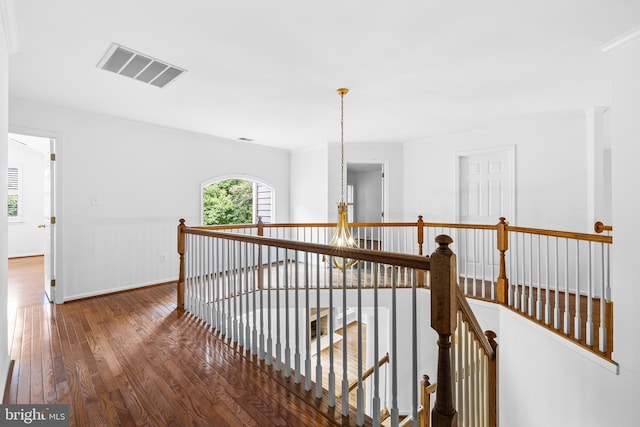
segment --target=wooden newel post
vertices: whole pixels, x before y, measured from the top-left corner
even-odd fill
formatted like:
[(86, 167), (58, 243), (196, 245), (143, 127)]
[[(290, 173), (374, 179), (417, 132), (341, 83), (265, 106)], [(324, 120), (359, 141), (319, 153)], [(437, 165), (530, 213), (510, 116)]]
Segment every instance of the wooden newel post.
[(179, 265), (179, 275), (177, 289), (177, 310), (184, 311), (184, 292), (185, 268), (184, 264), (185, 250), (185, 234), (183, 230), (186, 227), (184, 219), (180, 219), (179, 224), (177, 228), (178, 234), (178, 243)]
[(257, 230), (257, 235), (260, 236), (264, 236), (264, 224), (262, 220), (262, 217), (258, 217)]
[(485, 335), (494, 351), (494, 358), (488, 360), (488, 415), (489, 421), (488, 425), (492, 427), (497, 427), (498, 411), (498, 345), (495, 340), (496, 336), (495, 332), (489, 330), (485, 331)]
[(451, 367), (451, 337), (455, 332), (456, 326), (457, 302), (456, 298), (457, 288), (456, 256), (448, 246), (454, 241), (448, 235), (439, 235), (435, 239), (439, 246), (431, 256), (430, 270), (431, 274), (431, 326), (438, 334), (438, 352), (437, 381), (438, 388), (434, 407), (432, 411), (432, 421), (434, 427), (452, 427), (457, 426), (457, 412), (454, 405), (453, 394), (453, 377)]
[(507, 229), (508, 225), (504, 217), (499, 217), (500, 222), (497, 225), (497, 248), (500, 253), (499, 268), (499, 275), (497, 281), (497, 298), (499, 303), (508, 304), (509, 282), (506, 273), (506, 260), (505, 253), (508, 249), (508, 233)]

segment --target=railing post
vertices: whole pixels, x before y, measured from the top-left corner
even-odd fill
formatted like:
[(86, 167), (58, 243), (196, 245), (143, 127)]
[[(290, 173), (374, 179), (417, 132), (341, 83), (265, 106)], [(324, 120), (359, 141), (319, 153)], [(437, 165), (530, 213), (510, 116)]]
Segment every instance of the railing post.
[(257, 230), (257, 235), (260, 236), (264, 236), (264, 224), (262, 220), (262, 217), (258, 217)]
[(419, 251), (419, 255), (423, 255), (424, 232), (424, 225), (423, 216), (419, 214), (417, 224), (417, 240)]
[(494, 358), (489, 358), (488, 363), (488, 395), (487, 397), (489, 425), (491, 427), (497, 427), (498, 411), (498, 345), (495, 340), (496, 336), (495, 332), (489, 330), (485, 331), (485, 335), (494, 351)]
[(184, 311), (184, 279), (185, 270), (184, 266), (185, 248), (185, 234), (183, 230), (186, 227), (184, 219), (180, 219), (179, 224), (177, 228), (178, 234), (178, 243), (179, 265), (179, 276), (177, 286), (177, 310)]
[[(419, 214), (417, 224), (417, 234), (418, 252), (421, 257), (423, 254), (424, 232), (424, 225), (423, 216)], [(417, 287), (425, 287), (425, 271), (419, 271), (417, 277), (418, 282)]]
[(454, 405), (453, 394), (453, 378), (451, 364), (451, 337), (455, 332), (456, 327), (457, 299), (456, 301), (457, 287), (456, 257), (449, 247), (453, 241), (450, 236), (440, 235), (435, 239), (439, 246), (431, 256), (430, 268), (431, 274), (431, 326), (438, 334), (438, 353), (437, 376), (438, 391), (436, 395), (435, 405), (432, 412), (433, 427), (452, 427), (457, 426), (457, 412)]
[(504, 217), (499, 217), (500, 222), (497, 225), (497, 248), (500, 253), (499, 268), (499, 275), (497, 281), (497, 294), (496, 296), (499, 303), (504, 304), (508, 304), (508, 298), (509, 282), (506, 273), (506, 258), (505, 253), (508, 249), (508, 234), (507, 227), (508, 225)]
[[(257, 276), (258, 274), (257, 283), (257, 288), (262, 291), (263, 269), (262, 250), (262, 246), (259, 246), (258, 251), (258, 261)], [(259, 216), (257, 226), (257, 236), (264, 236), (264, 224), (261, 216)]]
[(425, 374), (421, 383), (421, 403), (423, 410), (419, 419), (419, 427), (430, 427), (430, 406), (431, 408), (430, 399), (430, 394), (428, 389), (431, 385), (429, 376)]

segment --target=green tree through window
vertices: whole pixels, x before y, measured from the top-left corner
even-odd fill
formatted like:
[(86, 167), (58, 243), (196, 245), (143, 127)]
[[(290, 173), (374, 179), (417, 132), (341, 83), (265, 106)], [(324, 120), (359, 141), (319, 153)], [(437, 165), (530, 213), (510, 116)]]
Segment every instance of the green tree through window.
[(243, 224), (253, 223), (253, 182), (237, 179), (227, 179), (229, 180), (220, 181), (207, 185), (203, 190), (203, 211), (204, 225)]

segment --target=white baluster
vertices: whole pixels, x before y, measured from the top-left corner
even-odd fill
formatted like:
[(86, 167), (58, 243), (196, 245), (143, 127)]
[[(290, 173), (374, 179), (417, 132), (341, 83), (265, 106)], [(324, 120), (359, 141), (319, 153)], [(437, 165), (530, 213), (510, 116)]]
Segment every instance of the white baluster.
[(236, 293), (234, 297), (237, 301), (238, 305), (238, 311), (235, 317), (238, 324), (238, 337), (237, 341), (241, 347), (242, 346), (246, 348), (244, 338), (245, 338), (244, 331), (244, 318), (243, 295), (243, 280), (244, 276), (243, 272), (246, 265), (246, 260), (243, 260), (243, 246), (247, 246), (242, 242), (237, 242), (238, 251), (235, 269), (236, 273)]
[(541, 252), (540, 235), (537, 235), (537, 283), (536, 310), (536, 319), (540, 322), (543, 318), (542, 312), (541, 287), (541, 264), (542, 266), (541, 257)]
[[(333, 289), (333, 268), (329, 267), (329, 334), (329, 365), (328, 388), (328, 397), (329, 401), (328, 403), (329, 407), (335, 407), (335, 382), (334, 359), (334, 343), (333, 336), (335, 331), (334, 318)], [(329, 266), (333, 266), (334, 264), (332, 255), (328, 263)]]
[(560, 267), (559, 244), (558, 246), (559, 239), (554, 237), (555, 245), (555, 288), (554, 303), (555, 301), (554, 314), (554, 328), (559, 331), (560, 328), (560, 315), (559, 292), (559, 273)]
[(267, 360), (267, 365), (271, 365), (273, 362), (273, 348), (272, 325), (272, 313), (273, 309), (272, 302), (272, 267), (271, 254), (273, 248), (269, 246), (267, 249), (267, 301), (268, 313), (267, 320), (267, 348), (266, 352)]
[(600, 316), (599, 339), (599, 350), (604, 353), (607, 349), (607, 331), (605, 322), (606, 320), (606, 294), (607, 296), (606, 286), (607, 286), (605, 278), (605, 249), (608, 248), (605, 244), (601, 244), (602, 280), (601, 286), (600, 305)]
[(294, 253), (294, 292), (295, 300), (294, 298), (295, 312), (295, 341), (294, 364), (295, 377), (294, 382), (299, 385), (301, 381), (301, 375), (300, 371), (301, 366), (300, 353), (300, 343), (299, 300), (299, 265), (298, 258), (299, 254), (296, 250)]
[(545, 324), (550, 325), (551, 321), (551, 315), (550, 308), (551, 310), (550, 295), (550, 288), (551, 286), (550, 279), (549, 248), (549, 236), (545, 236), (546, 249), (545, 254), (546, 252), (545, 263), (546, 283), (545, 290), (546, 294), (545, 299), (545, 307), (544, 314)]
[[(347, 295), (346, 270), (344, 268), (342, 276), (342, 333), (343, 337), (342, 342), (342, 357), (343, 355), (342, 366), (343, 370), (342, 375), (342, 415), (346, 417), (349, 413), (349, 383), (347, 367), (347, 355), (348, 351), (347, 342)], [(347, 258), (342, 258), (342, 265), (347, 266)]]
[[(361, 427), (364, 423), (364, 391), (362, 378), (363, 376), (363, 344), (362, 326), (363, 322), (362, 315), (362, 263), (359, 264), (358, 271), (357, 302), (357, 317), (358, 329), (357, 331), (358, 335), (357, 350), (358, 354), (357, 356), (358, 364), (357, 368), (358, 374), (358, 382), (356, 398), (357, 414), (357, 419), (356, 424)], [(377, 360), (375, 364), (377, 367)]]
[(289, 269), (288, 249), (284, 249), (284, 262), (283, 267), (284, 279), (285, 301), (285, 357), (285, 377), (289, 377), (291, 374), (291, 358), (290, 335), (290, 315), (289, 292), (290, 288), (288, 271)]
[(311, 388), (311, 331), (310, 324), (311, 326), (310, 301), (310, 277), (312, 270), (309, 264), (309, 253), (305, 252), (304, 257), (305, 293), (305, 323), (306, 327), (305, 340), (305, 346), (306, 350), (305, 359), (305, 390), (310, 392)]
[(398, 407), (397, 392), (398, 388), (397, 377), (397, 313), (396, 276), (395, 267), (391, 273), (392, 290), (391, 313), (391, 330), (392, 334), (391, 349), (391, 355), (390, 359), (391, 365), (391, 382), (392, 386), (391, 399), (391, 408), (390, 413), (392, 426), (397, 427), (399, 418)]
[(258, 281), (259, 293), (260, 315), (259, 347), (259, 356), (260, 360), (264, 360), (266, 356), (265, 344), (264, 325), (264, 314), (265, 310), (264, 301), (264, 295), (265, 291), (264, 286), (264, 279), (265, 269), (262, 261), (263, 247), (262, 245), (258, 245), (258, 261), (259, 275)]
[(320, 315), (321, 311), (320, 298), (321, 293), (320, 292), (320, 254), (317, 254), (317, 274), (316, 297), (316, 398), (321, 398), (323, 390), (323, 382), (321, 358), (321, 319)]
[(411, 268), (412, 296), (412, 302), (411, 300), (412, 309), (412, 380), (411, 384), (413, 384), (412, 393), (413, 391), (412, 412), (413, 426), (418, 427), (418, 408), (420, 403), (418, 399), (418, 384), (420, 383), (418, 375), (418, 333), (417, 329), (418, 327), (417, 304), (417, 272)]
[[(380, 359), (379, 352), (379, 307), (378, 298), (379, 266), (377, 262), (372, 266), (373, 270), (373, 280), (374, 304), (373, 308), (374, 312), (374, 345), (373, 349), (374, 355), (374, 361), (378, 361)], [(380, 403), (380, 374), (378, 364), (374, 362), (373, 387), (372, 409), (373, 425), (374, 427), (380, 425), (380, 414), (381, 408)]]
[(275, 281), (276, 289), (276, 351), (275, 370), (279, 372), (282, 370), (282, 354), (281, 331), (281, 317), (280, 294), (280, 249), (276, 247), (276, 277)]
[(594, 279), (593, 274), (594, 262), (592, 254), (592, 248), (593, 242), (587, 242), (588, 247), (587, 270), (587, 287), (588, 285), (587, 294), (587, 309), (586, 332), (586, 344), (590, 346), (594, 344), (594, 336), (593, 313), (593, 281)]
[(580, 304), (581, 306), (580, 289), (580, 265), (579, 242), (580, 241), (576, 240), (576, 252), (575, 275), (575, 282), (576, 286), (575, 295), (575, 306), (574, 329), (574, 337), (578, 340), (582, 339), (581, 319)]
[(569, 240), (564, 238), (565, 244), (565, 266), (564, 271), (565, 293), (564, 316), (564, 333), (568, 335), (571, 331), (570, 309), (569, 307), (570, 303), (569, 282), (569, 270), (570, 266), (569, 261)]

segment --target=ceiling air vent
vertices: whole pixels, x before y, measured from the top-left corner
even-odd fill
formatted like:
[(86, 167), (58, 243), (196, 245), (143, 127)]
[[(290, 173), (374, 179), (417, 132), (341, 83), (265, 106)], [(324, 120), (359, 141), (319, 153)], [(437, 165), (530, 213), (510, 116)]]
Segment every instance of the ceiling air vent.
[(146, 83), (162, 88), (173, 81), (187, 70), (138, 52), (113, 42), (105, 54), (97, 65), (98, 68), (113, 72)]

